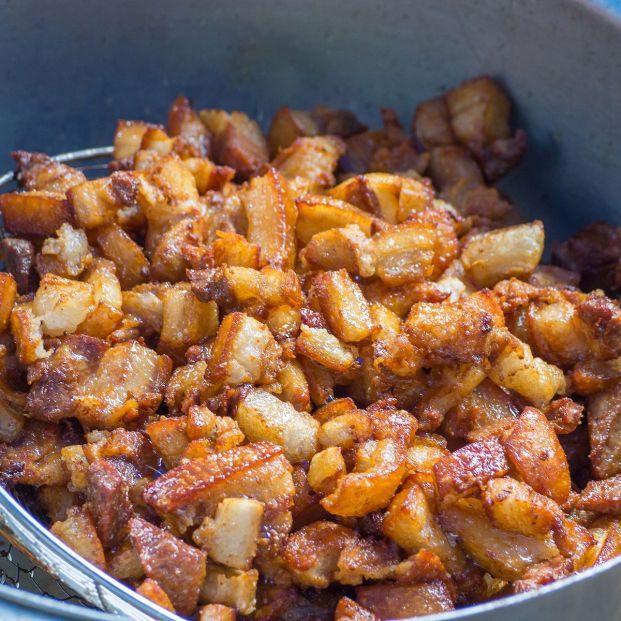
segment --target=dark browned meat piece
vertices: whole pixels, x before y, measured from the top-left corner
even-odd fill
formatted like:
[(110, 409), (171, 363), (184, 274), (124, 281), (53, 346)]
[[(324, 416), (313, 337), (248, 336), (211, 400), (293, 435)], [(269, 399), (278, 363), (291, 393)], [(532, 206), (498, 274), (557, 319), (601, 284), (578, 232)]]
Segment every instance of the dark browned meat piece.
[(49, 358), (42, 361), (31, 375), (32, 386), (28, 395), (26, 409), (32, 417), (47, 421), (57, 421), (75, 414), (76, 402), (81, 388), (87, 379), (96, 369), (108, 346), (103, 340), (84, 335), (73, 335), (66, 338), (62, 344)]
[(621, 289), (621, 227), (603, 222), (596, 222), (578, 231), (575, 235), (564, 242), (557, 242), (553, 245), (552, 252), (553, 261), (563, 268), (578, 272), (582, 275), (581, 286), (587, 289), (600, 287), (616, 293)]
[(587, 404), (587, 412), (589, 435), (591, 451), (590, 456), (593, 472), (596, 478), (602, 479), (621, 473), (621, 384), (618, 383), (609, 388), (589, 397)]
[(159, 528), (140, 518), (133, 518), (130, 523), (130, 535), (132, 542), (138, 553), (144, 570), (147, 576), (156, 581), (169, 597), (176, 611), (181, 615), (188, 616), (194, 612), (198, 601), (199, 592), (205, 578), (206, 570), (206, 553), (185, 543), (168, 532)]
[(5, 264), (6, 270), (13, 275), (16, 281), (19, 294), (26, 294), (35, 290), (38, 279), (34, 264), (35, 260), (35, 252), (34, 245), (30, 241), (23, 239), (6, 237), (0, 243), (0, 254)]
[(133, 514), (133, 507), (129, 497), (129, 487), (113, 464), (103, 458), (91, 464), (88, 471), (88, 499), (99, 537), (105, 547), (110, 547), (119, 543), (127, 533), (128, 524)]

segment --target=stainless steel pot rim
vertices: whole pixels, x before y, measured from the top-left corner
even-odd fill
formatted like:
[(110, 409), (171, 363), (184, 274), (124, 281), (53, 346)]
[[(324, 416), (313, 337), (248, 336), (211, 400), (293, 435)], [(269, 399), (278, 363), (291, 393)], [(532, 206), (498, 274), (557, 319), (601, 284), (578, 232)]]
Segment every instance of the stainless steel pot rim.
[[(153, 619), (160, 621), (182, 621), (180, 617), (163, 609), (83, 559), (50, 532), (5, 489), (0, 486), (0, 525), (10, 529), (13, 541), (33, 555), (33, 546), (48, 550), (51, 556), (63, 561), (93, 584), (97, 592), (86, 598), (104, 610), (108, 610), (117, 614), (96, 611), (39, 595), (20, 591), (13, 587), (0, 585), (0, 598), (53, 614), (62, 614), (68, 618), (107, 621), (118, 617), (119, 612), (128, 615), (134, 621), (146, 621)], [(599, 575), (621, 565), (621, 555), (597, 567), (593, 567), (530, 592), (512, 595), (448, 612), (424, 616), (425, 621), (447, 621), (469, 619), (486, 612), (496, 612), (557, 591), (570, 588), (577, 583), (594, 579)], [(105, 146), (74, 151), (53, 156), (57, 161), (70, 162), (98, 159), (112, 155), (113, 147)], [(75, 575), (70, 580), (53, 564), (41, 562), (44, 568), (80, 593), (88, 591)], [(8, 172), (0, 177), (0, 188), (14, 180), (14, 172)], [(409, 621), (422, 618), (417, 616)]]

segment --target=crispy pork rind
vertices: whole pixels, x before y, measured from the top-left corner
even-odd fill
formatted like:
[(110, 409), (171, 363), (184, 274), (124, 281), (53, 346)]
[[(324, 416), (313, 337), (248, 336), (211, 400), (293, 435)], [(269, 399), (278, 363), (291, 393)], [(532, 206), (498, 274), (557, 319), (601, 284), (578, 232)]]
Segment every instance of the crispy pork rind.
[(196, 608), (200, 590), (205, 578), (206, 568), (206, 557), (205, 553), (185, 543), (171, 534), (139, 518), (133, 518), (129, 524), (131, 541), (137, 551), (146, 575), (157, 583), (167, 595), (178, 613), (184, 615), (190, 615)]
[(257, 320), (243, 313), (229, 313), (220, 325), (214, 342), (207, 372), (208, 379), (211, 383), (221, 385), (225, 384), (234, 385), (247, 384), (268, 384), (274, 381), (280, 369), (281, 349), (266, 326)]

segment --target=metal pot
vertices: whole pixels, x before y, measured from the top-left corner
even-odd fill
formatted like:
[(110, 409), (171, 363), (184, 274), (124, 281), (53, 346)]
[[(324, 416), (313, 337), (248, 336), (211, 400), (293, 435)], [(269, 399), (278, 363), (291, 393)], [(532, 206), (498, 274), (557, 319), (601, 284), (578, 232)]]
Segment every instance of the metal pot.
[[(9, 151), (18, 148), (56, 153), (109, 144), (117, 118), (163, 120), (170, 100), (181, 91), (203, 106), (242, 109), (265, 123), (282, 103), (305, 108), (317, 103), (350, 108), (370, 124), (379, 124), (378, 106), (392, 106), (408, 121), (416, 103), (469, 76), (487, 72), (501, 79), (516, 103), (516, 122), (528, 131), (530, 148), (524, 163), (502, 183), (524, 216), (543, 218), (549, 238), (561, 237), (598, 218), (621, 223), (621, 132), (618, 115), (621, 108), (621, 0), (403, 0), (314, 0), (213, 1), (209, 0), (148, 1), (0, 0), (0, 171), (11, 169)], [(428, 619), (524, 620), (581, 621), (589, 617), (602, 621), (621, 620), (621, 559), (575, 576), (532, 593), (515, 596)], [(92, 619), (109, 620), (110, 616), (0, 586), (0, 620)]]

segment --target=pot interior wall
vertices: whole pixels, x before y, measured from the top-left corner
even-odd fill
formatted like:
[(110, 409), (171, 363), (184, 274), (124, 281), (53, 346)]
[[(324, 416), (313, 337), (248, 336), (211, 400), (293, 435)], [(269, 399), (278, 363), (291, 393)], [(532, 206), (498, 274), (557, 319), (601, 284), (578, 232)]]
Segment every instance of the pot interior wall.
[(598, 217), (621, 222), (618, 199), (621, 194), (621, 175), (616, 174), (621, 157), (621, 131), (615, 121), (621, 106), (621, 24), (592, 5), (581, 1), (491, 0), (380, 0), (250, 1), (184, 0), (173, 4), (164, 0), (91, 2), (23, 0), (3, 3), (0, 44), (2, 96), (0, 100), (0, 162), (4, 169), (11, 166), (7, 151), (18, 148), (56, 152), (108, 144), (118, 117), (163, 121), (171, 98), (184, 92), (199, 106), (244, 109), (266, 124), (281, 103), (303, 108), (318, 103), (355, 109), (368, 123), (379, 125), (378, 106), (395, 107), (408, 125), (416, 103), (469, 76), (486, 73), (500, 78), (515, 98), (515, 120), (529, 131), (530, 151), (525, 163), (502, 183), (526, 217), (544, 216), (550, 238), (567, 234)]

